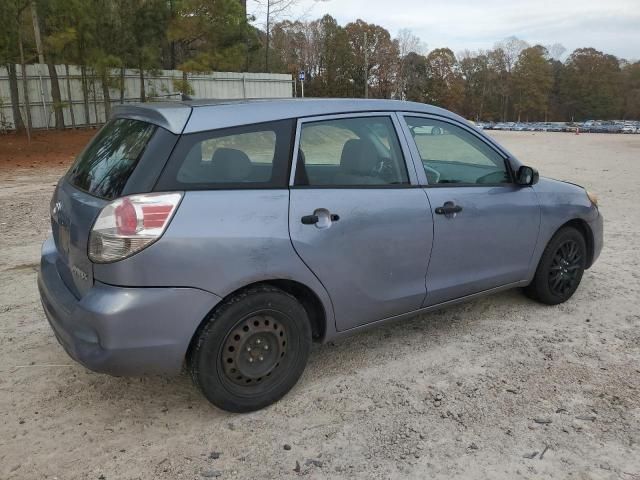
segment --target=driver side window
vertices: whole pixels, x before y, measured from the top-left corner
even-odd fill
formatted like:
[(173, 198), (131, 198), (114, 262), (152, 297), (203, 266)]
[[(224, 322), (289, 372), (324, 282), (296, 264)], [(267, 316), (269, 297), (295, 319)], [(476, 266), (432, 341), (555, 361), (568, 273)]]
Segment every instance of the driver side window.
[(387, 116), (371, 116), (367, 117), (344, 118), (322, 121), (303, 123), (300, 135), (300, 140), (295, 179), (296, 186), (309, 186), (328, 187), (337, 186), (346, 187), (403, 185), (409, 184), (405, 162), (392, 119)]
[(461, 128), (451, 124), (432, 119), (416, 117), (406, 117), (406, 121), (420, 155), (429, 184), (475, 184), (484, 185), (491, 184), (512, 183), (504, 158), (478, 138)]

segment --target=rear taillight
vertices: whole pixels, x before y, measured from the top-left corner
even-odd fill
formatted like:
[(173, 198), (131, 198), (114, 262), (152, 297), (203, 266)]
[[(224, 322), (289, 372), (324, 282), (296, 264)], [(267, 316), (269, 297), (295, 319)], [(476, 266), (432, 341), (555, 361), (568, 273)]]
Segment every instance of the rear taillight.
[(182, 198), (182, 193), (154, 193), (127, 196), (111, 202), (102, 209), (94, 225), (90, 234), (88, 254), (91, 261), (98, 263), (109, 263), (124, 259), (138, 252), (152, 244), (161, 237), (172, 218)]

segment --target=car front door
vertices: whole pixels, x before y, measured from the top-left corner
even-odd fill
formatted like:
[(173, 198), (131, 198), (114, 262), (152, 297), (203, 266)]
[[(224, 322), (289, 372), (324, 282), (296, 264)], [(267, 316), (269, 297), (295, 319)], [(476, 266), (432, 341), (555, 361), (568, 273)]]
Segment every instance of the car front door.
[(434, 241), (427, 277), (427, 295), (424, 306), (430, 306), (494, 288), (517, 283), (526, 279), (538, 234), (540, 222), (540, 207), (533, 188), (516, 185), (507, 158), (480, 135), (464, 125), (433, 117), (405, 114), (405, 133), (408, 139), (413, 139), (410, 145), (420, 181), (424, 183), (433, 213), (434, 225)]
[(426, 294), (425, 279), (432, 242), (433, 226), (427, 196), (417, 183), (417, 175), (405, 143), (400, 142), (398, 134), (399, 120), (394, 113), (367, 114), (309, 118), (299, 121), (291, 180), (289, 225), (291, 240), (297, 253), (327, 289), (333, 304), (337, 330), (342, 331), (371, 322), (418, 309), (422, 306)]

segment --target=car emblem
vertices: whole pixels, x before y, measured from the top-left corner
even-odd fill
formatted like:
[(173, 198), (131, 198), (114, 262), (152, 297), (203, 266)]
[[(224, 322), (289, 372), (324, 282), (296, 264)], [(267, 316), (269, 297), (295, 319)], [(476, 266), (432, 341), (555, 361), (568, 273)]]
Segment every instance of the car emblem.
[(83, 280), (87, 280), (88, 279), (88, 275), (82, 270), (73, 264), (71, 267), (71, 272), (74, 276), (78, 277)]

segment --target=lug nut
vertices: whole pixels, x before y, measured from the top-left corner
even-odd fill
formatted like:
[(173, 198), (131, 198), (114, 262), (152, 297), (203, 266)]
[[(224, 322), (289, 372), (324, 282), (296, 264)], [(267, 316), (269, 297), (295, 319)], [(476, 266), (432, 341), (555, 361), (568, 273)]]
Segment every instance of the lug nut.
[(259, 340), (258, 338), (256, 341), (256, 344), (260, 344), (261, 342), (260, 338)]
[(264, 360), (263, 356), (260, 356), (259, 359), (259, 361), (263, 361)]
[(251, 347), (249, 346), (245, 349), (249, 352), (251, 351)]
[(253, 361), (254, 361), (252, 357), (249, 357), (248, 361), (249, 363), (253, 363)]
[(264, 345), (263, 349), (266, 350), (270, 349), (269, 348), (269, 346), (268, 345)]

